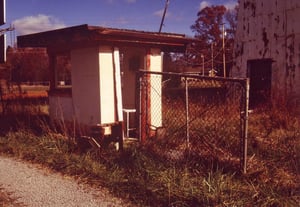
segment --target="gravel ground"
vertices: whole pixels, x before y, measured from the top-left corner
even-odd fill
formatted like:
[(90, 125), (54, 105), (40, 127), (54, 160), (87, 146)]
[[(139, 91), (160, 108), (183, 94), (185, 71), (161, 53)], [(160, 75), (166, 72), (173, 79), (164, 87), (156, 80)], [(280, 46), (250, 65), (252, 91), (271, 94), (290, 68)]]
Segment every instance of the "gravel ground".
[(52, 172), (37, 165), (27, 163), (13, 158), (9, 158), (0, 156), (0, 186), (7, 192), (12, 193), (11, 197), (16, 198), (16, 202), (24, 206), (35, 207), (43, 206), (44, 207), (76, 207), (101, 207), (134, 206), (125, 202), (118, 198), (113, 197), (105, 188), (101, 189), (95, 189), (77, 182), (72, 178), (64, 176), (60, 174)]

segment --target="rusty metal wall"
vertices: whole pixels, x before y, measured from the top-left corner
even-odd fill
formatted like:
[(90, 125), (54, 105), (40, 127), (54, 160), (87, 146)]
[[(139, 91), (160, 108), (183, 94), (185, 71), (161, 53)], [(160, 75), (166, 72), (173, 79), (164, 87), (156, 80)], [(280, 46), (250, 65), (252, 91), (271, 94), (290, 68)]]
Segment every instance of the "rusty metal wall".
[(272, 59), (272, 88), (273, 96), (284, 96), (288, 99), (294, 102), (299, 106), (300, 104), (300, 25), (299, 21), (300, 17), (300, 0), (274, 0), (270, 1), (260, 0), (240, 0), (238, 16), (238, 23), (236, 35), (235, 50), (234, 54), (235, 56), (236, 62), (231, 75), (235, 77), (247, 77), (247, 63), (249, 60), (262, 59)]

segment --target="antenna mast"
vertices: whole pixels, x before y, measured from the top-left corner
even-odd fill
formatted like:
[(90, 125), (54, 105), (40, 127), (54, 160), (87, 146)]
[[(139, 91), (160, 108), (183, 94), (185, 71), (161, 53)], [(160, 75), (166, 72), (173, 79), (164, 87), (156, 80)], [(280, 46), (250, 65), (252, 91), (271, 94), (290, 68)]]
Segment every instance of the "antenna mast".
[(166, 0), (166, 2), (163, 14), (160, 26), (159, 31), (159, 33), (161, 33), (162, 27), (163, 26), (165, 17), (169, 3), (169, 0)]

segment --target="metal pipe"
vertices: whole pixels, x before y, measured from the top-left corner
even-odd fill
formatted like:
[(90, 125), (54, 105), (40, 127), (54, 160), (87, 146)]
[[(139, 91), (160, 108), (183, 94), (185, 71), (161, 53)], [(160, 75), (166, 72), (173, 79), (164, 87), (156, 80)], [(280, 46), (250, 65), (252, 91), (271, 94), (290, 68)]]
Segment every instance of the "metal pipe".
[(245, 91), (245, 97), (244, 120), (243, 145), (243, 164), (242, 162), (243, 173), (246, 173), (247, 171), (247, 163), (248, 145), (248, 127), (249, 109), (249, 98), (250, 82), (248, 78), (247, 78), (246, 82)]
[(189, 135), (189, 100), (188, 85), (188, 78), (185, 78), (185, 95), (186, 101), (185, 99), (186, 109), (186, 139), (187, 149), (189, 149), (190, 138)]
[(138, 108), (139, 116), (139, 131), (138, 135), (139, 137), (139, 141), (143, 140), (142, 139), (142, 105), (141, 101), (143, 100), (141, 100), (142, 94), (142, 80), (141, 73), (137, 73), (139, 76), (139, 110)]
[[(184, 75), (186, 77), (194, 78), (198, 78), (200, 77), (199, 75), (191, 74), (180, 73), (168, 72), (160, 72), (154, 71), (140, 70), (140, 72), (147, 74), (165, 75), (168, 75), (179, 76), (179, 77)], [(226, 81), (230, 81), (242, 83), (243, 84), (245, 82), (246, 78), (232, 78), (216, 77), (202, 76), (201, 75), (201, 79), (208, 80)]]

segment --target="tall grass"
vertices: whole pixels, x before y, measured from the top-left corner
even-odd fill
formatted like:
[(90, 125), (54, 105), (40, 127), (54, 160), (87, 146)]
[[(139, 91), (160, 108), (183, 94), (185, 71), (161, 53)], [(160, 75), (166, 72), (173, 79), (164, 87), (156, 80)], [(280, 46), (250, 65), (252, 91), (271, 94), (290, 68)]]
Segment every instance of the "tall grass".
[[(0, 138), (0, 153), (19, 157), (28, 161), (39, 163), (55, 171), (74, 176), (82, 182), (88, 183), (94, 186), (105, 186), (115, 195), (131, 201), (139, 206), (300, 206), (300, 187), (299, 183), (300, 157), (299, 120), (283, 110), (267, 110), (257, 111), (251, 114), (249, 122), (250, 140), (249, 164), (248, 175), (241, 174), (229, 161), (225, 161), (219, 157), (214, 157), (200, 148), (193, 153), (185, 151), (179, 156), (172, 157), (173, 150), (166, 154), (166, 141), (153, 139), (142, 145), (138, 143), (125, 143), (124, 151), (118, 152), (113, 148), (108, 148), (99, 152), (91, 150), (83, 154), (79, 152), (77, 145), (61, 133), (52, 130), (47, 124), (48, 120), (35, 117), (30, 117), (30, 125), (35, 127), (26, 126), (26, 121), (22, 121), (21, 117), (18, 117), (18, 127), (3, 132)], [(178, 145), (167, 142), (173, 146)]]

